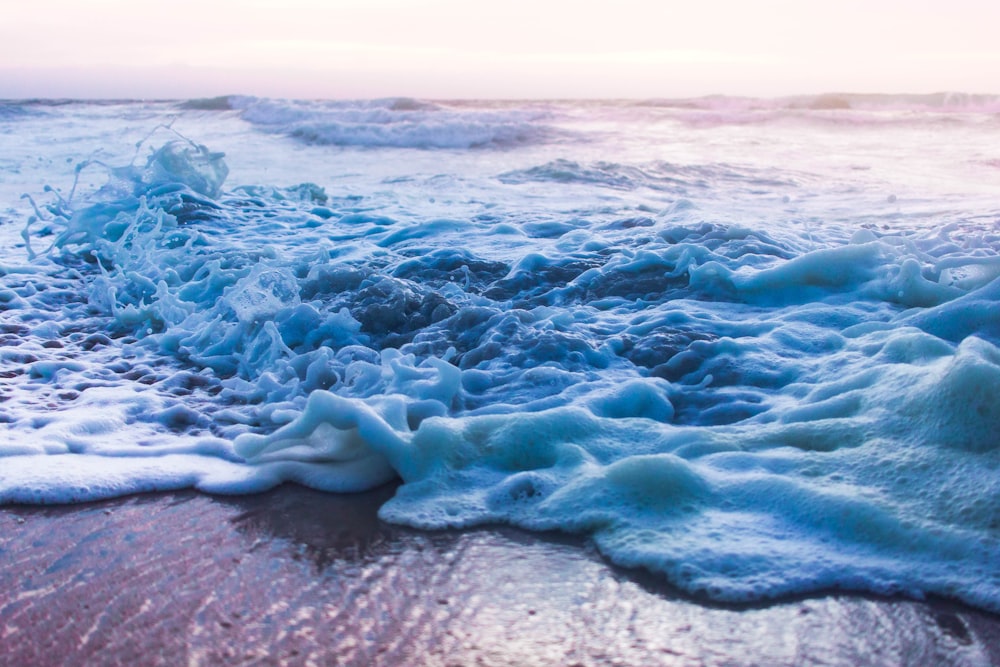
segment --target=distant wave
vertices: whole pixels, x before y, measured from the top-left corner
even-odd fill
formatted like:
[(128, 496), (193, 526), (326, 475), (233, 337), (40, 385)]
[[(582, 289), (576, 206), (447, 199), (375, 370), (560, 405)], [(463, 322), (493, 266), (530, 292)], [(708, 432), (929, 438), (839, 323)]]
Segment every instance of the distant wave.
[(13, 102), (5, 103), (0, 102), (0, 121), (11, 121), (34, 116), (38, 116), (42, 112), (30, 106), (20, 103)]
[(240, 99), (234, 96), (225, 95), (209, 98), (199, 98), (187, 100), (180, 105), (185, 109), (201, 111), (229, 111), (234, 109), (233, 100)]
[(641, 106), (659, 107), (698, 110), (727, 111), (808, 110), (820, 111), (831, 110), (931, 111), (941, 112), (1000, 113), (1000, 95), (942, 92), (930, 94), (890, 94), (830, 93), (770, 98), (747, 97), (716, 95), (694, 98), (666, 99), (652, 99), (636, 102)]
[(545, 123), (550, 114), (544, 110), (448, 106), (409, 98), (394, 98), (354, 101), (293, 101), (234, 96), (187, 102), (188, 108), (211, 109), (232, 109), (241, 112), (242, 118), (262, 130), (285, 134), (309, 144), (348, 146), (393, 147), (431, 149), (465, 149), (492, 146), (516, 146), (543, 141), (558, 134), (554, 128)]
[(1000, 117), (1000, 96), (959, 93), (912, 94), (880, 94), (827, 93), (818, 95), (772, 98), (734, 97), (718, 95), (686, 99), (655, 99), (636, 102), (637, 107), (657, 109), (688, 125), (699, 127), (713, 127), (731, 125), (763, 124), (788, 121), (842, 125), (893, 125), (903, 123), (931, 123), (957, 122), (967, 115)]

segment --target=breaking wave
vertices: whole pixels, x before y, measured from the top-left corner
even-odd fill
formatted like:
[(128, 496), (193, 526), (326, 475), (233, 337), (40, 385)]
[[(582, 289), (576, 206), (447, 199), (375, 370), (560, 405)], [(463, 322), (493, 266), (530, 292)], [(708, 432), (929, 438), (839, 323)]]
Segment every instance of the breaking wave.
[(546, 123), (550, 115), (546, 110), (502, 109), (473, 109), (428, 102), (407, 98), (345, 102), (310, 102), (247, 98), (228, 98), (228, 105), (240, 111), (243, 119), (266, 131), (282, 133), (309, 144), (347, 146), (396, 147), (427, 149), (460, 149), (513, 146), (546, 141), (558, 133)]

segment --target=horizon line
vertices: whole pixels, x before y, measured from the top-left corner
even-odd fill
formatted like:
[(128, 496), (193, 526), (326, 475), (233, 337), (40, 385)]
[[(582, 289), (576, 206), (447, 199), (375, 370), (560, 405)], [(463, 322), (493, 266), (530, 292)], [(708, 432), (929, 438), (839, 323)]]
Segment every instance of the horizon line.
[(937, 90), (930, 92), (896, 91), (892, 92), (853, 92), (846, 90), (828, 90), (820, 92), (768, 95), (734, 94), (719, 92), (691, 95), (669, 96), (660, 95), (648, 96), (512, 96), (506, 97), (462, 96), (418, 96), (405, 94), (368, 96), (279, 96), (232, 92), (215, 95), (175, 96), (36, 96), (0, 98), (0, 104), (69, 104), (82, 102), (111, 104), (140, 102), (151, 103), (206, 102), (236, 98), (301, 101), (347, 101), (412, 100), (447, 103), (452, 102), (573, 102), (592, 101), (621, 102), (645, 102), (656, 101), (679, 102), (717, 99), (773, 101), (832, 98), (866, 98), (872, 100), (898, 98), (946, 98), (952, 96), (961, 98), (1000, 98), (1000, 92), (973, 92), (958, 90)]

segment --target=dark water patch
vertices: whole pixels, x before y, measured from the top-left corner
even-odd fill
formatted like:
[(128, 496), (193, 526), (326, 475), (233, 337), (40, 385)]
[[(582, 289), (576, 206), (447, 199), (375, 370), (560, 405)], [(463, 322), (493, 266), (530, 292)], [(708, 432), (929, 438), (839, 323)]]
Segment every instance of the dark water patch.
[(511, 268), (504, 262), (487, 260), (477, 257), (468, 250), (463, 248), (433, 249), (426, 254), (401, 262), (392, 271), (393, 276), (406, 279), (429, 287), (438, 288), (446, 284), (455, 284), (468, 293), (479, 294), (508, 274)]
[(411, 339), (414, 333), (430, 325), (450, 317), (455, 308), (447, 299), (434, 291), (412, 282), (385, 277), (380, 277), (361, 284), (357, 292), (350, 299), (352, 315), (361, 323), (361, 331), (370, 334), (380, 347), (398, 347)]
[(230, 111), (236, 108), (233, 103), (232, 96), (225, 95), (209, 98), (200, 98), (188, 100), (180, 104), (181, 108), (185, 109), (201, 111)]
[(491, 287), (484, 292), (485, 296), (495, 301), (509, 301), (516, 308), (529, 308), (534, 306), (554, 303), (561, 299), (561, 290), (587, 271), (601, 266), (607, 262), (608, 258), (597, 254), (573, 255), (562, 257), (548, 257), (544, 255), (532, 253), (523, 257), (518, 263), (513, 266), (507, 276), (494, 282)]
[(574, 287), (579, 299), (585, 303), (616, 297), (630, 301), (660, 302), (670, 298), (679, 298), (686, 293), (690, 277), (685, 272), (675, 275), (676, 266), (660, 264), (648, 264), (641, 267), (630, 266), (619, 269), (611, 269), (597, 273), (589, 280), (578, 280)]

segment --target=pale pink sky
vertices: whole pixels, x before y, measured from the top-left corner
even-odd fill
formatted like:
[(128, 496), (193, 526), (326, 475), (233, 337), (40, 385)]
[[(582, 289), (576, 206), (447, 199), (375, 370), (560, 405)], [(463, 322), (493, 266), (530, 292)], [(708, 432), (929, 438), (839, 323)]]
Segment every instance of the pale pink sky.
[(1000, 2), (981, 0), (755, 0), (491, 0), (171, 0), (27, 0), (9, 3), (0, 15), (0, 98), (43, 97), (193, 97), (232, 93), (292, 97), (376, 97), (400, 95), (430, 98), (661, 97), (718, 93), (767, 96), (826, 92), (927, 92), (948, 91), (1000, 93)]

